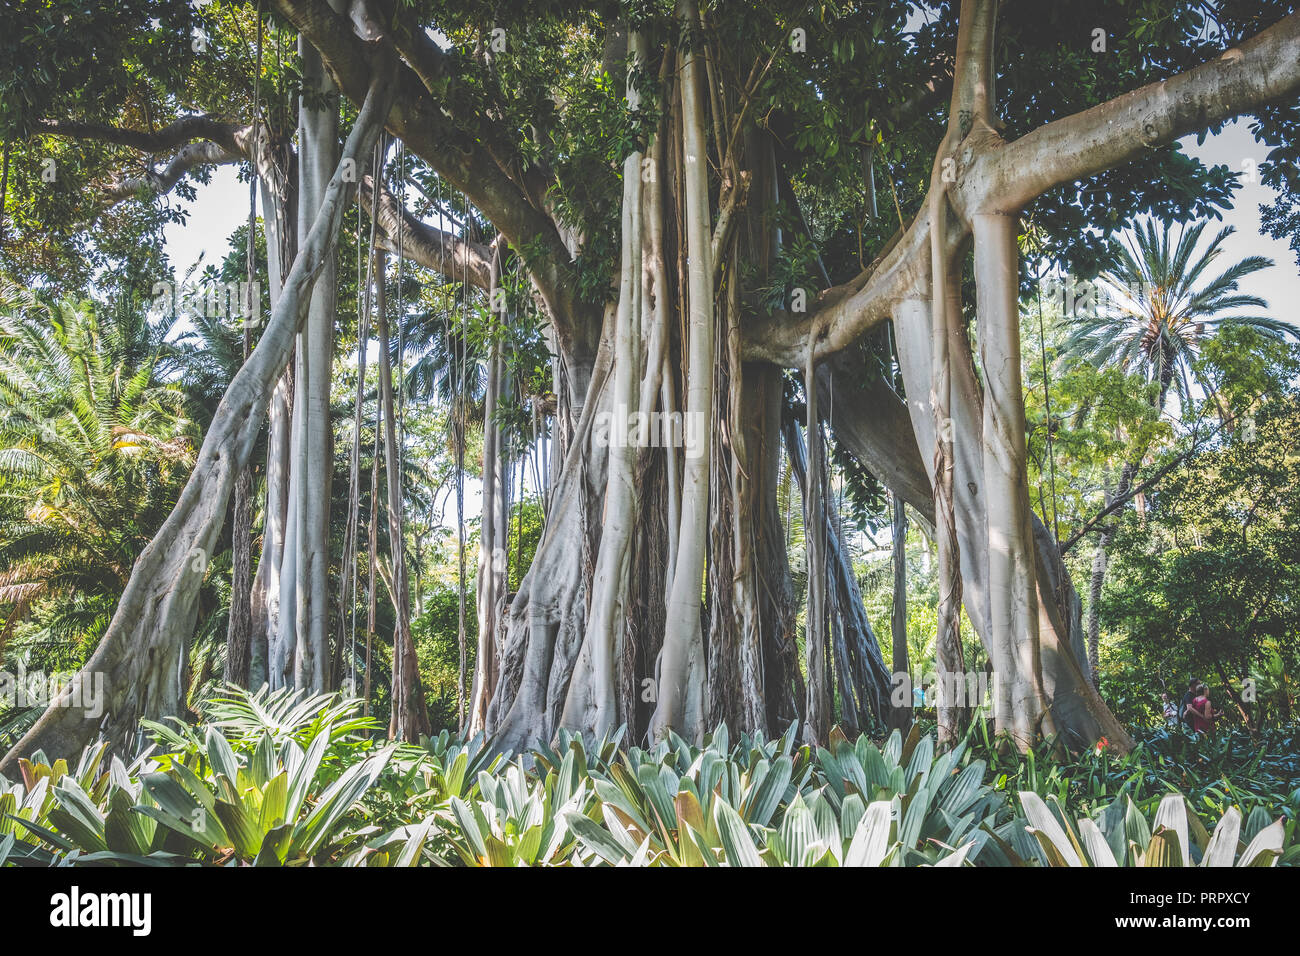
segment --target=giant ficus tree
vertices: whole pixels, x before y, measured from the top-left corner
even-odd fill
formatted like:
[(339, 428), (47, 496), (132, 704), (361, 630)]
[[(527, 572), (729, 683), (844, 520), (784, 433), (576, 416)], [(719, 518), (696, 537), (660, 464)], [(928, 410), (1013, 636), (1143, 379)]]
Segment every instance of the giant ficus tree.
[[(808, 738), (824, 740), (834, 721), (855, 729), (888, 710), (888, 673), (864, 613), (828, 488), (827, 441), (846, 452), (935, 526), (941, 572), (939, 670), (960, 672), (959, 605), (977, 630), (996, 672), (995, 727), (1021, 747), (1054, 730), (1077, 743), (1130, 741), (1086, 678), (1069, 585), (1056, 544), (1032, 513), (1027, 492), (1019, 332), (1020, 218), (1030, 207), (1071, 267), (1089, 258), (1084, 226), (1110, 229), (1139, 212), (1201, 211), (1226, 183), (1173, 149), (1175, 139), (1246, 113), (1289, 119), (1300, 84), (1300, 16), (1284, 3), (1214, 4), (1001, 2), (839, 4), (527, 3), (266, 0), (270, 12), (300, 33), (305, 76), (315, 69), (362, 111), (326, 190), (328, 130), (297, 146), (316, 150), (298, 202), (311, 228), (279, 266), (288, 277), (264, 334), (221, 405), (178, 507), (139, 563), (91, 668), (109, 670), (114, 699), (103, 728), (71, 707), (54, 706), (5, 760), (38, 747), (65, 752), (101, 730), (121, 740), (135, 721), (176, 705), (167, 670), (183, 652), (197, 583), (184, 558), (207, 545), (288, 358), (291, 337), (301, 327), (298, 396), (317, 386), (328, 351), (311, 284), (326, 269), (349, 160), (363, 166), (379, 124), (496, 227), (495, 251), (445, 221), (424, 222), (383, 189), (366, 193), (385, 248), (440, 273), (491, 289), (502, 243), (519, 256), (550, 327), (555, 369), (554, 468), (545, 530), (531, 568), (514, 595), (491, 594), (500, 621), (480, 638), (472, 722), (514, 749), (561, 729), (698, 736), (714, 721), (765, 732), (802, 718)], [(167, 145), (194, 168), (230, 155), (253, 159), (261, 138), (206, 117), (176, 116)], [(783, 454), (799, 467), (804, 494), (808, 608), (801, 642), (778, 498)], [(295, 434), (299, 482), (312, 481), (312, 411)], [(308, 573), (280, 590), (301, 609), (317, 599)], [(77, 116), (45, 116), (22, 131), (77, 132)], [(882, 356), (901, 373), (902, 393), (876, 372)], [(639, 429), (680, 415), (676, 436)], [(941, 708), (948, 735), (957, 715)]]

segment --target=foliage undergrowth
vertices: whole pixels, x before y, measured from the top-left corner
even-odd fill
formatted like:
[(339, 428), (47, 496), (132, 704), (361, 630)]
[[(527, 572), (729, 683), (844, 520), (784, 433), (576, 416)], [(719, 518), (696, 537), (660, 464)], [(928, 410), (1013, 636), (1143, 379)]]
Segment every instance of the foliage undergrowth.
[(773, 740), (715, 729), (698, 747), (672, 735), (652, 747), (625, 746), (619, 733), (599, 742), (566, 733), (522, 756), (496, 752), (490, 740), (441, 734), (416, 745), (382, 742), (378, 722), (361, 715), (359, 700), (233, 691), (207, 703), (199, 726), (146, 724), (156, 743), (129, 764), (100, 744), (87, 749), (73, 765), (38, 754), (20, 764), (20, 781), (0, 780), (0, 865), (636, 866), (1272, 865), (1293, 863), (1300, 849), (1292, 845), (1300, 794), (1295, 787), (1294, 733), (1267, 740), (1152, 738), (1124, 758), (1105, 751), (1066, 757), (1045, 746), (1024, 756), (1003, 754), (977, 731), (946, 753), (918, 726), (879, 742), (834, 733), (826, 748), (800, 745), (796, 725)]

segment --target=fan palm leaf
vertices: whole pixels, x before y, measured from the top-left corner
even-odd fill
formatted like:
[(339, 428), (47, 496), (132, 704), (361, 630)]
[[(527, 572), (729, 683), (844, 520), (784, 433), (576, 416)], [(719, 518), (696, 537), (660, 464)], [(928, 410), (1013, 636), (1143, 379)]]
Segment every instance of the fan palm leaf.
[(1264, 299), (1240, 291), (1240, 282), (1274, 263), (1264, 256), (1249, 256), (1232, 264), (1207, 281), (1202, 281), (1223, 254), (1223, 242), (1236, 231), (1230, 226), (1222, 228), (1205, 247), (1200, 244), (1208, 222), (1203, 220), (1181, 229), (1176, 240), (1170, 223), (1142, 222), (1124, 239), (1112, 239), (1108, 250), (1112, 266), (1098, 278), (1106, 299), (1094, 314), (1081, 314), (1067, 319), (1070, 326), (1063, 353), (1100, 368), (1116, 368), (1159, 384), (1158, 407), (1163, 409), (1171, 391), (1185, 410), (1192, 401), (1194, 384), (1209, 392), (1195, 365), (1203, 340), (1227, 326), (1249, 327), (1266, 338), (1300, 337), (1295, 325), (1275, 318), (1236, 311), (1268, 308)]

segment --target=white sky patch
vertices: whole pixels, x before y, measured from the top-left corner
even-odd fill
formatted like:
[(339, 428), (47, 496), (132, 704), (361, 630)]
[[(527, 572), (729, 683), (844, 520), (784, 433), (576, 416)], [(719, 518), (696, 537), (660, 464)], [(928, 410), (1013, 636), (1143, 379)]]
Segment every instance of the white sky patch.
[[(1244, 182), (1234, 197), (1234, 208), (1224, 213), (1223, 224), (1236, 226), (1237, 233), (1224, 241), (1220, 263), (1229, 264), (1255, 254), (1271, 258), (1276, 265), (1244, 278), (1240, 291), (1264, 298), (1270, 306), (1264, 314), (1300, 325), (1300, 272), (1296, 264), (1296, 255), (1285, 240), (1273, 239), (1261, 233), (1260, 204), (1273, 201), (1277, 196), (1276, 191), (1260, 183), (1258, 171), (1270, 150), (1266, 145), (1256, 142), (1249, 130), (1250, 121), (1239, 119), (1230, 124), (1219, 135), (1207, 137), (1203, 145), (1197, 146), (1195, 135), (1180, 141), (1183, 151), (1209, 165), (1222, 164), (1239, 173), (1249, 168), (1255, 169), (1254, 183)], [(1202, 243), (1207, 243), (1222, 225), (1210, 224), (1202, 238)]]

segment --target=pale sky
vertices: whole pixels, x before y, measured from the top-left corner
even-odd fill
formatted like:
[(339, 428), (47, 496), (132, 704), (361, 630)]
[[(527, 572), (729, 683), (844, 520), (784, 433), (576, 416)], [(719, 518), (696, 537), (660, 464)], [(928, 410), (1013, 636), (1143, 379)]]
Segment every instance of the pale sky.
[[(1268, 315), (1300, 324), (1300, 271), (1297, 267), (1295, 254), (1285, 240), (1276, 240), (1261, 234), (1259, 206), (1275, 199), (1276, 191), (1259, 183), (1257, 172), (1254, 183), (1244, 183), (1235, 195), (1234, 208), (1224, 214), (1224, 224), (1234, 225), (1238, 231), (1223, 244), (1223, 262), (1234, 262), (1251, 255), (1262, 255), (1272, 259), (1276, 265), (1248, 277), (1242, 282), (1242, 292), (1258, 295), (1269, 303)], [(1182, 141), (1184, 151), (1207, 164), (1223, 164), (1240, 173), (1251, 167), (1257, 170), (1268, 154), (1268, 147), (1255, 141), (1249, 131), (1249, 121), (1239, 120), (1226, 127), (1220, 135), (1208, 137), (1202, 146), (1197, 146), (1195, 136)], [(1219, 228), (1213, 223), (1201, 237), (1205, 244)]]

